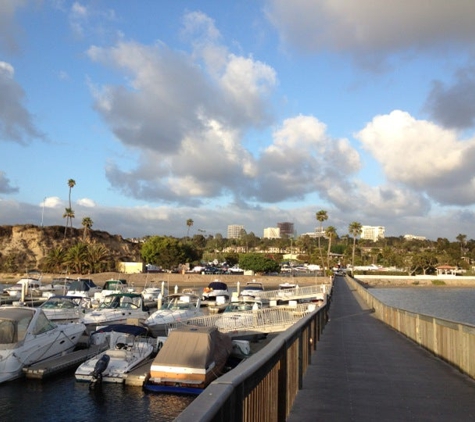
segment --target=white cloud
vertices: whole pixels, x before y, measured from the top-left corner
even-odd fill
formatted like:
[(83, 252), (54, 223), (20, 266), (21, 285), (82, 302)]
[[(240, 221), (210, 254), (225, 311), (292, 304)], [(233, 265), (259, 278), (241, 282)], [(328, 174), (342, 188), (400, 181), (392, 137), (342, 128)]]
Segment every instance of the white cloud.
[(363, 129), (356, 136), (361, 142), (364, 148), (369, 151), (380, 164), (388, 180), (394, 183), (401, 183), (410, 188), (426, 194), (433, 199), (441, 203), (462, 205), (475, 203), (475, 169), (472, 162), (475, 157), (475, 139), (461, 140), (457, 138), (457, 132), (440, 127), (428, 121), (416, 119), (405, 112), (396, 110), (387, 115), (377, 116)]
[(96, 203), (91, 199), (87, 198), (83, 198), (76, 201), (78, 205), (83, 207), (90, 208), (96, 207)]

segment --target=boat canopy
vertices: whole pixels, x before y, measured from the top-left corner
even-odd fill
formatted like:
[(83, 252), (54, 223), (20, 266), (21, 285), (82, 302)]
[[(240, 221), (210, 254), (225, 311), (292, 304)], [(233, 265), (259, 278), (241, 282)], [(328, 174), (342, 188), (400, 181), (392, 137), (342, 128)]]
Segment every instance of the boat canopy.
[(227, 290), (228, 288), (227, 284), (223, 282), (218, 281), (214, 281), (210, 283), (209, 282), (208, 289), (215, 290)]
[(91, 335), (102, 333), (113, 332), (118, 332), (126, 334), (130, 334), (135, 336), (139, 336), (147, 334), (148, 330), (146, 327), (127, 324), (112, 324), (104, 327), (91, 333)]
[(222, 358), (226, 359), (232, 348), (232, 342), (229, 336), (218, 331), (217, 327), (207, 327), (190, 326), (179, 328), (170, 332), (167, 340), (153, 362), (153, 365), (176, 367), (192, 368), (196, 369), (200, 368), (207, 369), (216, 361)]

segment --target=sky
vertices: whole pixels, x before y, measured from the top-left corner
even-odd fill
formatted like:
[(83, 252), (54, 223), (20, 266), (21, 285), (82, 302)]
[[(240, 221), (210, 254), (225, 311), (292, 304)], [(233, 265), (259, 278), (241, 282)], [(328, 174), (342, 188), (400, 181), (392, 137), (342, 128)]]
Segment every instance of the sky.
[(265, 227), (276, 227), (278, 222), (293, 222), (297, 236), (320, 227), (315, 215), (320, 209), (328, 212), (324, 227), (334, 226), (340, 236), (347, 235), (350, 223), (385, 227), (386, 236), (418, 235), (434, 240), (442, 236), (454, 242), (459, 233), (475, 239), (475, 2), (471, 0), (384, 0), (289, 0), (169, 0), (132, 2), (128, 0), (0, 0), (0, 225), (65, 225), (64, 211), (69, 205), (69, 178), (76, 182), (70, 193), (74, 227), (81, 228), (82, 218), (91, 217), (94, 229), (129, 237), (152, 235), (187, 236), (187, 219), (194, 220), (188, 234), (227, 235), (227, 225), (238, 224), (261, 238)]

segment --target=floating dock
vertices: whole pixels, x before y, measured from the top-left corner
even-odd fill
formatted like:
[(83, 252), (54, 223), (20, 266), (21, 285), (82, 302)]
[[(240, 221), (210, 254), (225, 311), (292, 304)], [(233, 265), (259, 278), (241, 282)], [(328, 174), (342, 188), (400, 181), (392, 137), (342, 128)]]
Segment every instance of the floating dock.
[(86, 349), (80, 349), (55, 358), (48, 359), (44, 361), (23, 368), (23, 371), (27, 379), (42, 379), (72, 369), (76, 368), (82, 363), (105, 350), (109, 347), (106, 343), (99, 345), (92, 345)]

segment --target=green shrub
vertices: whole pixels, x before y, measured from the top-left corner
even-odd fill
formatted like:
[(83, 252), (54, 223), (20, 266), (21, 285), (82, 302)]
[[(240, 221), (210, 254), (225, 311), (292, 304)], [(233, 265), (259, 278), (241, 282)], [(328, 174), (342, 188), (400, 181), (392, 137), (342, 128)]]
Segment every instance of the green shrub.
[(445, 281), (441, 280), (432, 280), (432, 284), (435, 285), (446, 285)]

